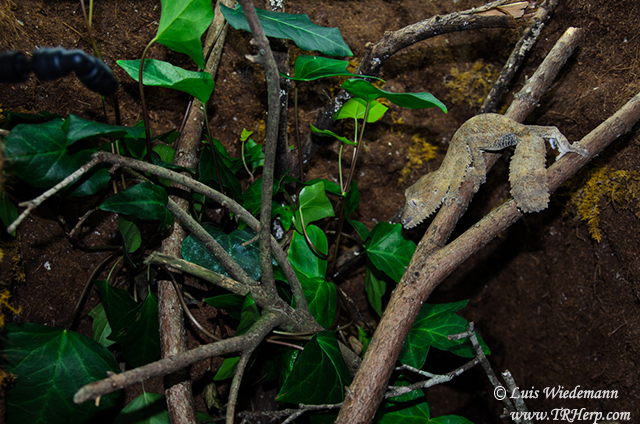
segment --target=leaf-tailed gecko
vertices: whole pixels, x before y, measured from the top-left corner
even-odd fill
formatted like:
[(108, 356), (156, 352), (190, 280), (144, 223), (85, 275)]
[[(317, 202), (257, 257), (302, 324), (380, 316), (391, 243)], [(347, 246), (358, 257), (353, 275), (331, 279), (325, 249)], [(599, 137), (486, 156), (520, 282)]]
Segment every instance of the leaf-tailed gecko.
[(552, 146), (560, 151), (558, 158), (570, 151), (588, 157), (587, 150), (569, 143), (556, 127), (524, 125), (499, 114), (483, 114), (471, 118), (458, 129), (451, 140), (446, 156), (439, 169), (423, 176), (405, 192), (406, 202), (401, 222), (405, 228), (415, 227), (439, 208), (442, 203), (460, 199), (459, 189), (464, 180), (472, 179), (475, 193), (486, 179), (486, 168), (482, 151), (498, 151), (510, 146), (517, 146), (510, 165), (510, 181), (512, 188), (511, 192), (519, 208), (525, 212), (536, 212), (547, 208), (549, 197), (546, 176), (546, 147), (543, 140), (548, 140)]

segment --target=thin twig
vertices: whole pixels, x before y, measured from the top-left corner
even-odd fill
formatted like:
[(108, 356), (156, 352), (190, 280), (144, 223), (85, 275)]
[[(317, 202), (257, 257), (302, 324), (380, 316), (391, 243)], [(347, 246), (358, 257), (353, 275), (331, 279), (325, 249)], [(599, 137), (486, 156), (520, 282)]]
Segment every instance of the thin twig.
[(275, 283), (271, 255), (272, 248), (271, 241), (271, 212), (275, 159), (277, 147), (280, 112), (280, 77), (276, 62), (265, 34), (251, 0), (239, 0), (253, 36), (253, 42), (258, 46), (258, 54), (249, 58), (264, 67), (268, 94), (268, 109), (266, 127), (265, 152), (262, 181), (260, 224), (260, 244), (261, 282), (267, 288), (275, 293)]
[(534, 17), (534, 21), (526, 30), (512, 51), (510, 56), (480, 109), (478, 114), (494, 112), (497, 110), (497, 106), (506, 91), (509, 84), (517, 72), (524, 61), (525, 57), (536, 42), (542, 30), (550, 18), (560, 0), (545, 0), (538, 8)]
[(256, 346), (270, 331), (281, 323), (283, 318), (277, 314), (267, 312), (254, 324), (248, 332), (242, 335), (210, 344), (200, 346), (192, 350), (151, 363), (120, 374), (113, 374), (102, 380), (96, 381), (82, 387), (74, 396), (74, 403), (80, 404), (88, 400), (97, 398), (136, 383), (144, 381), (150, 378), (161, 376), (183, 369), (196, 362), (213, 357), (245, 350)]
[(27, 207), (12, 224), (7, 228), (7, 232), (11, 234), (15, 231), (17, 227), (31, 212), (33, 210), (45, 201), (72, 183), (94, 166), (99, 163), (99, 159), (93, 158), (92, 160), (85, 164), (51, 188), (33, 200), (19, 204), (20, 207)]
[(250, 358), (253, 351), (253, 347), (247, 351), (241, 352), (239, 361), (238, 361), (231, 385), (229, 395), (226, 414), (226, 424), (233, 424), (234, 420), (235, 410), (237, 404), (237, 400), (242, 379)]

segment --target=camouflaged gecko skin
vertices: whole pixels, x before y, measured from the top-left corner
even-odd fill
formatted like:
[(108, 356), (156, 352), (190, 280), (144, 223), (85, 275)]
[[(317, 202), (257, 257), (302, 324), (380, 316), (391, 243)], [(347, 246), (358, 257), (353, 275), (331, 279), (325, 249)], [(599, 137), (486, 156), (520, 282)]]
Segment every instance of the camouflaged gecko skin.
[(459, 188), (464, 181), (470, 179), (474, 182), (474, 194), (486, 178), (486, 168), (482, 151), (498, 151), (510, 146), (517, 145), (510, 167), (510, 182), (512, 186), (512, 194), (518, 206), (525, 212), (536, 212), (547, 208), (549, 197), (545, 170), (546, 147), (543, 139), (549, 139), (552, 144), (559, 143), (561, 154), (572, 152), (587, 156), (589, 152), (579, 147), (570, 145), (556, 127), (526, 126), (499, 114), (484, 114), (473, 117), (463, 124), (453, 136), (446, 156), (439, 169), (422, 177), (405, 191), (406, 202), (402, 218), (402, 225), (407, 229), (415, 227), (437, 210), (443, 202), (448, 204), (452, 201), (460, 199)]

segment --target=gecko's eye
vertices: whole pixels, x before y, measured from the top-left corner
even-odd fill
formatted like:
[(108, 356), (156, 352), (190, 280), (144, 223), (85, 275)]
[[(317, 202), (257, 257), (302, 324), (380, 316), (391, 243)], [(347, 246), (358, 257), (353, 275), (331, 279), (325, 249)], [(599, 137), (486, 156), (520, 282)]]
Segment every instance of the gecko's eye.
[(410, 206), (415, 207), (419, 206), (418, 205), (416, 199), (410, 199), (409, 202)]

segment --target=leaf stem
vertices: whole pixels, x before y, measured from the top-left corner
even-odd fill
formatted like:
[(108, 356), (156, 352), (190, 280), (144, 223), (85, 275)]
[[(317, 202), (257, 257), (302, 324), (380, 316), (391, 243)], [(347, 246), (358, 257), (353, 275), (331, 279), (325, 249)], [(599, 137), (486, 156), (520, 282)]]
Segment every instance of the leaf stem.
[(148, 44), (145, 48), (142, 54), (140, 61), (138, 79), (138, 84), (141, 98), (141, 102), (143, 114), (143, 118), (145, 126), (145, 131), (147, 151), (146, 158), (149, 163), (152, 163), (151, 156), (151, 148), (152, 150), (151, 137), (150, 123), (149, 114), (146, 105), (146, 101), (144, 93), (143, 73), (145, 58), (150, 47), (155, 41), (154, 37)]

